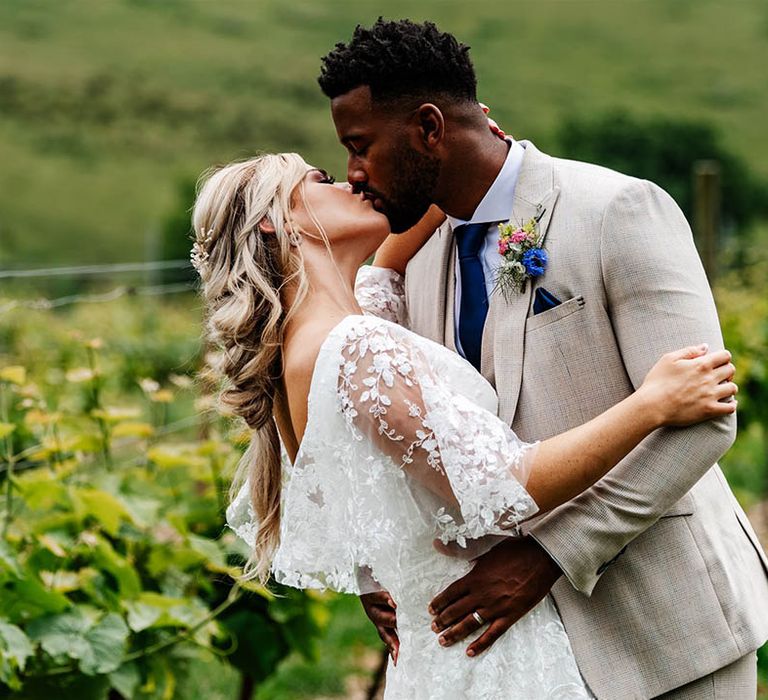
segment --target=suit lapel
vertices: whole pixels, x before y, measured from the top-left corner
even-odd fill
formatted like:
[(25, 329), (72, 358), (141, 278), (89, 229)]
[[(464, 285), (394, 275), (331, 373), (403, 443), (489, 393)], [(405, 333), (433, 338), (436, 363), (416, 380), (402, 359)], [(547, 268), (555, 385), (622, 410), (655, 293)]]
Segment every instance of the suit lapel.
[[(481, 367), (483, 375), (495, 384), (499, 398), (499, 415), (506, 423), (511, 423), (515, 413), (521, 385), (524, 358), (525, 326), (529, 311), (534, 285), (529, 279), (524, 292), (511, 294), (508, 302), (498, 290), (492, 295), (483, 336), (483, 354)], [(533, 218), (538, 219), (538, 225), (543, 244), (560, 188), (554, 187), (553, 159), (538, 151), (530, 142), (523, 141), (526, 151), (516, 186), (511, 221), (520, 225)]]
[[(406, 281), (407, 302), (413, 330), (441, 344), (446, 344), (445, 330), (446, 326), (447, 304), (453, 302), (446, 299), (449, 275), (452, 269), (451, 260), (453, 236), (448, 223), (444, 222), (431, 237), (407, 268)], [(437, 276), (436, 283), (424, 283)]]
[(451, 242), (448, 253), (447, 274), (445, 294), (445, 306), (444, 345), (453, 351), (458, 353), (455, 340), (455, 322), (456, 324), (455, 311), (456, 281), (456, 260), (457, 256), (453, 233), (451, 230)]

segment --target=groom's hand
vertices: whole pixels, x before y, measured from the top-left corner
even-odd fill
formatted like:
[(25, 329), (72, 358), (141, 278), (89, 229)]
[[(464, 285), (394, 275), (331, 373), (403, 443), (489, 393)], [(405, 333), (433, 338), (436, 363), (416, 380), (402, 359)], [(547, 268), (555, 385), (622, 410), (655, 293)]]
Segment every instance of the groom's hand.
[(487, 626), (485, 632), (468, 647), (467, 654), (474, 657), (487, 649), (509, 628), (543, 599), (560, 576), (562, 572), (546, 552), (533, 538), (528, 536), (521, 538), (510, 538), (499, 544), (477, 559), (472, 570), (435, 597), (430, 604), (429, 611), (434, 617), (432, 629), (440, 636), (442, 646), (450, 646), (478, 630), (481, 626), (471, 614), (476, 611)]
[(386, 646), (393, 661), (396, 665), (399, 652), (399, 640), (396, 628), (396, 606), (389, 593), (384, 591), (361, 595), (360, 600), (367, 616), (373, 623), (380, 637)]

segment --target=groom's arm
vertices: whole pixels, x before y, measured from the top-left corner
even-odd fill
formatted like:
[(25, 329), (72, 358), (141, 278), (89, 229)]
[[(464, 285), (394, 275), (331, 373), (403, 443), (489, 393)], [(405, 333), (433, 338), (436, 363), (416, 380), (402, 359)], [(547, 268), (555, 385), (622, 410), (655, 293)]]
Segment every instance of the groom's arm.
[[(675, 203), (664, 191), (647, 181), (633, 181), (606, 209), (601, 234), (601, 265), (608, 309), (628, 376), (636, 388), (660, 355), (679, 347), (706, 342), (714, 349), (722, 348), (722, 339), (713, 299), (686, 220)], [(531, 533), (579, 591), (589, 595), (604, 571), (632, 540), (651, 526), (683, 496), (732, 445), (737, 428), (734, 414), (683, 429), (658, 429), (595, 486), (535, 524)]]

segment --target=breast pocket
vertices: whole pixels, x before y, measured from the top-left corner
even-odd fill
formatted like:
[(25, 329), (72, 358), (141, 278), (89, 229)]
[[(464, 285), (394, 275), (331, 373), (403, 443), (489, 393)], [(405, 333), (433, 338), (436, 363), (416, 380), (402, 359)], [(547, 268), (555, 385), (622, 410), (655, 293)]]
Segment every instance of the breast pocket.
[(585, 305), (585, 301), (583, 296), (579, 295), (568, 300), (555, 307), (536, 315), (529, 317), (526, 322), (526, 334), (535, 330), (559, 321), (583, 309)]
[(590, 301), (579, 295), (551, 309), (527, 319), (525, 339), (523, 376), (514, 427), (524, 427), (541, 440), (586, 422), (628, 395), (631, 387), (608, 315), (602, 305)]
[(528, 318), (526, 323), (524, 368), (516, 420), (535, 427), (536, 438), (543, 439), (586, 422), (588, 414), (585, 410), (585, 402), (591, 401), (584, 385), (590, 381), (584, 374), (591, 362), (588, 355), (590, 344), (585, 301), (582, 295), (567, 300), (554, 308)]

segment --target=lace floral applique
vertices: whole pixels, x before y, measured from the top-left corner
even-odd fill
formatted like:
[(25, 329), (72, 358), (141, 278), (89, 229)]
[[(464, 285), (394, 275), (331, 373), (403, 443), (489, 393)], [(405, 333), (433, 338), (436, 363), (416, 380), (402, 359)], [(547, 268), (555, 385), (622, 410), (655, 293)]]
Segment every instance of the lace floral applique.
[[(395, 389), (396, 380), (407, 389), (417, 390), (418, 380), (409, 356), (383, 328), (367, 330), (361, 326), (352, 331), (343, 350), (344, 360), (339, 377), (338, 394), (342, 410), (348, 425), (357, 439), (364, 439), (355, 425), (360, 411), (367, 408), (366, 414), (375, 424), (378, 435), (392, 442), (403, 442), (407, 439), (397, 428), (406, 424), (413, 429), (400, 457), (400, 468), (413, 463), (415, 450), (423, 449), (427, 465), (444, 475), (436, 438), (422, 414), (422, 408), (415, 402), (401, 396), (402, 392), (399, 387)], [(390, 424), (389, 415), (392, 411), (402, 414), (404, 410), (408, 419), (416, 419), (421, 427), (416, 427), (412, 420), (402, 421), (400, 414), (395, 424)], [(393, 405), (393, 395), (401, 401), (403, 405)], [(360, 376), (361, 363), (365, 363), (364, 376)]]
[(355, 289), (355, 295), (359, 305), (367, 313), (403, 326), (409, 325), (405, 300), (405, 290), (404, 277), (390, 269), (364, 265), (358, 272)]
[(446, 377), (438, 376), (421, 348), (411, 341), (409, 332), (379, 319), (362, 318), (348, 328), (342, 345), (337, 390), (339, 402), (347, 427), (356, 440), (369, 440), (415, 480), (442, 500), (442, 505), (430, 515), (443, 542), (454, 541), (463, 546), (468, 538), (476, 539), (488, 534), (515, 534), (520, 523), (536, 512), (536, 506), (523, 486), (530, 461), (530, 446), (519, 441), (509, 428), (495, 416), (463, 396), (451, 391)]

